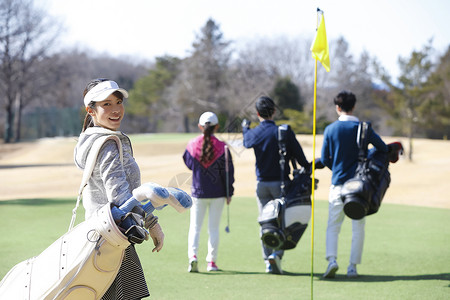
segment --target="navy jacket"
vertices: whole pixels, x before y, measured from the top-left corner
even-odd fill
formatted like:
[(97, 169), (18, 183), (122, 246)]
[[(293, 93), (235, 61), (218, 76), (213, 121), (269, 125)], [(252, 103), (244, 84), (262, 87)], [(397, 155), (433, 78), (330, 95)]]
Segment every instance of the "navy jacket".
[[(329, 125), (325, 128), (321, 159), (324, 165), (328, 167), (332, 172), (332, 185), (341, 185), (354, 176), (357, 166), (359, 149), (357, 143), (357, 133), (359, 122), (356, 117), (352, 118), (346, 118), (350, 120), (338, 120)], [(382, 140), (373, 130), (371, 126), (368, 135), (368, 142), (381, 151), (386, 152), (388, 151), (387, 146)]]
[[(278, 127), (273, 120), (263, 120), (255, 129), (243, 128), (243, 141), (244, 147), (254, 149), (256, 160), (256, 175), (258, 181), (280, 181), (281, 179), (280, 156), (278, 142)], [(285, 165), (284, 179), (287, 180), (290, 173), (289, 160), (293, 158), (302, 166), (308, 169), (310, 165), (305, 156), (301, 146), (297, 140), (293, 131), (289, 128), (287, 135), (287, 141), (286, 145), (287, 151)]]

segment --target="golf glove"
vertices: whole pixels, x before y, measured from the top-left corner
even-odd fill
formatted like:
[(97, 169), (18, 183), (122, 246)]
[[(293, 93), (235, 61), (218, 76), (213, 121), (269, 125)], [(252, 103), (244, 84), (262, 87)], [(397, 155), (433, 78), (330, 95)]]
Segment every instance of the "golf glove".
[(156, 223), (152, 228), (149, 228), (149, 232), (150, 236), (152, 239), (155, 246), (155, 248), (151, 251), (154, 252), (158, 252), (162, 249), (164, 242), (164, 234), (160, 225), (158, 224), (160, 223)]
[(246, 128), (250, 127), (251, 121), (247, 120), (248, 119), (243, 119), (241, 125), (244, 129), (245, 126)]

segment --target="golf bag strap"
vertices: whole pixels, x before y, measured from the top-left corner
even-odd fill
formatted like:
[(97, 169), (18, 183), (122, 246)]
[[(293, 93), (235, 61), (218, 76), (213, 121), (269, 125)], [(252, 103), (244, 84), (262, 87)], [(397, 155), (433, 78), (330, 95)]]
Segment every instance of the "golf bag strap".
[[(280, 162), (279, 160), (281, 173), (280, 175), (281, 179), (281, 197), (284, 201), (284, 199), (286, 195), (285, 176), (285, 163), (287, 151), (286, 145), (287, 141), (287, 132), (289, 129), (289, 125), (287, 124), (282, 124), (278, 126), (278, 141), (280, 157)], [(294, 170), (297, 169), (297, 165), (294, 158), (290, 158), (292, 159), (290, 161), (292, 165)]]
[(97, 160), (98, 155), (102, 146), (104, 145), (106, 141), (110, 140), (114, 140), (117, 144), (119, 151), (120, 160), (123, 164), (123, 152), (122, 145), (120, 139), (117, 135), (109, 135), (107, 136), (103, 136), (95, 141), (92, 146), (87, 158), (85, 167), (77, 198), (76, 204), (72, 212), (72, 216), (68, 231), (72, 229), (76, 219), (76, 215), (79, 204), (82, 197), (82, 193), (88, 181), (91, 176)]
[(372, 125), (368, 122), (360, 122), (358, 127), (357, 140), (357, 144), (359, 148), (358, 159), (358, 161), (362, 162), (366, 160), (368, 148), (368, 137), (369, 129)]
[(281, 189), (281, 197), (283, 200), (286, 195), (285, 186), (284, 174), (285, 170), (285, 160), (287, 151), (286, 146), (286, 138), (287, 134), (286, 134), (289, 127), (287, 124), (283, 124), (278, 126), (278, 142), (280, 158), (279, 162), (280, 166), (281, 174), (280, 173)]

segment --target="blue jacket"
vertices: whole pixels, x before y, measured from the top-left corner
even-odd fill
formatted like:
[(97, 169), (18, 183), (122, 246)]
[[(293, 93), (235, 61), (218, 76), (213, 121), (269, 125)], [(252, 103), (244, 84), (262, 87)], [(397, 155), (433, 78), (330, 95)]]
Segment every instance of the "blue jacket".
[[(346, 118), (350, 120), (338, 120), (329, 125), (325, 128), (324, 135), (321, 158), (322, 163), (332, 171), (332, 185), (341, 185), (354, 176), (357, 166), (359, 149), (357, 143), (357, 134), (359, 122), (356, 117), (350, 118)], [(382, 140), (374, 131), (371, 126), (368, 135), (368, 142), (381, 151), (386, 152), (388, 151), (387, 146)]]
[[(255, 129), (243, 128), (243, 141), (244, 147), (254, 149), (256, 160), (256, 175), (258, 181), (280, 181), (281, 179), (280, 156), (278, 142), (278, 127), (273, 120), (263, 120)], [(293, 157), (302, 166), (308, 169), (310, 165), (305, 156), (301, 146), (297, 140), (293, 131), (289, 128), (287, 136), (287, 141), (286, 145), (287, 151), (285, 165), (285, 181), (290, 173), (289, 161)]]
[[(226, 179), (225, 156), (224, 146), (227, 145), (223, 142), (218, 140), (215, 136), (211, 135), (211, 141), (214, 148), (214, 155), (212, 160), (206, 163), (201, 163), (200, 160), (202, 150), (203, 138), (203, 134), (189, 141), (189, 142), (183, 156), (183, 159), (186, 165), (192, 172), (192, 180), (191, 193), (193, 197), (200, 198), (211, 198), (226, 197)], [(231, 197), (234, 191), (233, 187), (234, 179), (234, 168), (230, 151), (228, 150), (228, 164), (229, 196)]]

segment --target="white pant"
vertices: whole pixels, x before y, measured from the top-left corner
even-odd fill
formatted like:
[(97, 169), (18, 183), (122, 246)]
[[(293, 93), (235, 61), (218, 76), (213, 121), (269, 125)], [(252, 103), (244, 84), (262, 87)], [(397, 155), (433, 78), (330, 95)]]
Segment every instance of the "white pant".
[[(344, 203), (341, 199), (341, 191), (342, 185), (330, 186), (329, 199), (329, 209), (328, 224), (326, 234), (326, 257), (327, 261), (331, 257), (337, 258), (338, 242), (338, 238), (342, 224), (344, 220), (345, 214), (343, 210)], [(365, 232), (365, 218), (358, 220), (352, 220), (352, 238), (350, 258), (349, 263), (352, 264), (360, 264), (361, 262)]]
[(199, 245), (200, 233), (204, 217), (208, 208), (209, 208), (208, 231), (209, 236), (208, 243), (208, 253), (206, 259), (207, 262), (216, 262), (217, 258), (219, 242), (219, 228), (221, 216), (225, 201), (225, 197), (213, 198), (202, 198), (200, 199), (192, 197), (192, 206), (190, 209), (190, 223), (188, 239), (188, 257), (190, 258), (197, 254)]

